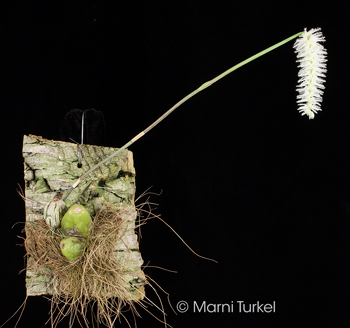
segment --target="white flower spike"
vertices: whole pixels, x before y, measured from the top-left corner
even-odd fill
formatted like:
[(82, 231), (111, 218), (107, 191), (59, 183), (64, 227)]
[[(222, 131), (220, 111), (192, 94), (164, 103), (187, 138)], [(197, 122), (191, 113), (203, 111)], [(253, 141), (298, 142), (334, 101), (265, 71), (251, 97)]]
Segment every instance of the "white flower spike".
[(299, 77), (297, 89), (299, 93), (297, 97), (298, 109), (301, 115), (308, 115), (309, 119), (313, 119), (316, 112), (321, 110), (322, 97), (324, 86), (326, 69), (327, 55), (327, 50), (318, 42), (324, 42), (325, 38), (322, 34), (321, 29), (317, 28), (309, 31), (304, 30), (304, 32), (299, 36), (294, 45), (295, 51), (297, 54), (297, 60), (300, 69), (298, 75)]

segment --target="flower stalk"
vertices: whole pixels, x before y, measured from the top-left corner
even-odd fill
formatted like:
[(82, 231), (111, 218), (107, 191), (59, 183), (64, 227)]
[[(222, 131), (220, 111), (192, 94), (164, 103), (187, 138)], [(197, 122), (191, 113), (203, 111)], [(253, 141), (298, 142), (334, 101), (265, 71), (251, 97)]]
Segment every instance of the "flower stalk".
[(144, 130), (120, 148), (114, 153), (97, 164), (80, 177), (65, 194), (64, 198), (64, 202), (75, 187), (76, 188), (82, 180), (83, 180), (93, 171), (113, 158), (119, 154), (125, 149), (138, 140), (169, 115), (177, 108), (185, 102), (194, 96), (201, 91), (202, 91), (221, 79), (234, 71), (239, 68), (250, 62), (271, 51), (296, 38), (305, 32), (300, 32), (252, 56), (236, 65), (227, 70), (211, 80), (206, 82), (182, 99), (172, 107), (154, 122)]

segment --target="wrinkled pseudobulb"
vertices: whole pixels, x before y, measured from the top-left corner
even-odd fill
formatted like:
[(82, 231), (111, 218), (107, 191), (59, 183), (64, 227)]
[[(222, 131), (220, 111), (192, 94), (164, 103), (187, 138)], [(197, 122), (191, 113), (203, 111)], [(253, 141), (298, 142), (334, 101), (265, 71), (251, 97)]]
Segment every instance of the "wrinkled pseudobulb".
[(69, 237), (62, 240), (60, 243), (60, 246), (62, 254), (71, 261), (74, 261), (83, 254), (86, 244), (85, 239), (73, 237)]
[(55, 229), (59, 227), (62, 218), (67, 211), (68, 210), (62, 198), (63, 195), (59, 192), (53, 199), (52, 201), (48, 202), (44, 208), (44, 217), (47, 224), (50, 228)]
[(61, 227), (66, 235), (73, 236), (80, 236), (84, 238), (88, 236), (92, 228), (92, 222), (90, 214), (87, 211), (84, 206), (79, 204), (75, 204), (70, 207), (63, 217), (61, 223)]

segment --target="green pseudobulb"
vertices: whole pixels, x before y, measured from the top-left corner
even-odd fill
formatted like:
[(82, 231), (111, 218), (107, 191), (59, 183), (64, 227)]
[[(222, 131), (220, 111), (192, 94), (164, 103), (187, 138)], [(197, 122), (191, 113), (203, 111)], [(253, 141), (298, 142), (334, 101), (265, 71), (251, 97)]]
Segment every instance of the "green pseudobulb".
[(86, 238), (89, 234), (92, 228), (92, 221), (90, 215), (87, 211), (83, 206), (79, 204), (75, 204), (70, 207), (63, 217), (61, 223), (61, 227), (67, 235), (74, 236), (80, 236)]
[(71, 261), (75, 261), (76, 259), (82, 255), (86, 245), (86, 243), (84, 239), (80, 239), (75, 237), (67, 237), (69, 238), (62, 239), (61, 243), (60, 241), (60, 246), (62, 254)]

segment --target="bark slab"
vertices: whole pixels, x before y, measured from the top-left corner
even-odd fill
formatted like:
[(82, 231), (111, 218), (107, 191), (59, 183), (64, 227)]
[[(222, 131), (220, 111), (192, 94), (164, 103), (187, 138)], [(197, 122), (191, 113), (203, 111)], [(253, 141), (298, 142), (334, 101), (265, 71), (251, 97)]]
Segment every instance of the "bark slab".
[[(92, 217), (105, 205), (126, 210), (122, 219), (127, 223), (123, 225), (125, 231), (121, 240), (116, 241), (115, 248), (115, 254), (122, 266), (128, 269), (131, 274), (125, 275), (126, 286), (134, 285), (134, 288), (130, 288), (131, 293), (141, 299), (144, 292), (144, 287), (146, 279), (141, 269), (143, 261), (139, 249), (138, 241), (135, 232), (135, 222), (137, 215), (134, 203), (135, 193), (135, 171), (132, 152), (125, 150), (93, 172), (69, 195), (65, 203), (68, 208), (72, 205), (78, 203), (84, 206)], [(26, 206), (26, 221), (38, 220), (43, 218), (44, 207), (58, 192), (65, 193), (79, 177), (99, 162), (115, 152), (116, 148), (87, 145), (80, 146), (83, 156), (82, 167), (78, 168), (78, 150), (76, 144), (52, 140), (48, 140), (38, 136), (30, 135), (24, 136), (23, 143), (24, 171)], [(27, 272), (26, 277), (27, 295), (31, 296), (52, 294), (52, 276), (49, 269), (43, 268), (38, 272), (35, 261), (30, 257), (27, 262)]]

